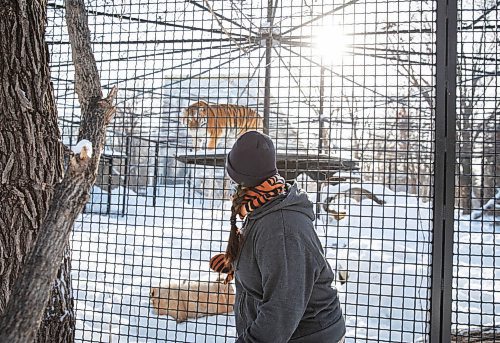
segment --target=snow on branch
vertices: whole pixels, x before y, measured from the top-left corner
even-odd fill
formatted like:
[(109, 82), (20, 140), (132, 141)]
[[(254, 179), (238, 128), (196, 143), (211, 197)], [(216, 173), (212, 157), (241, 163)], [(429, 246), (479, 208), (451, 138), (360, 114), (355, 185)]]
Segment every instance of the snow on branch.
[(74, 154), (79, 154), (81, 159), (91, 158), (92, 156), (92, 143), (86, 139), (79, 141), (76, 145), (71, 148)]

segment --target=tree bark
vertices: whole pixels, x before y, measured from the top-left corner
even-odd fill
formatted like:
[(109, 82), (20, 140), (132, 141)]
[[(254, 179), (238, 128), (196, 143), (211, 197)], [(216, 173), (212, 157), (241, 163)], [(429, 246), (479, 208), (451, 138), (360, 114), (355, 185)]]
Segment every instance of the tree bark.
[[(63, 176), (62, 153), (57, 122), (57, 113), (50, 81), (48, 48), (45, 42), (46, 2), (42, 1), (27, 2), (21, 1), (9, 1), (0, 8), (0, 73), (0, 199), (2, 199), (2, 210), (0, 214), (0, 314), (2, 313), (10, 297), (14, 283), (36, 238), (52, 197), (55, 185)], [(48, 341), (43, 337), (68, 337), (64, 342), (73, 341), (74, 319), (72, 293), (58, 291), (64, 286), (71, 286), (70, 271), (69, 255), (59, 273), (65, 277), (54, 290), (40, 329), (38, 342)]]
[[(468, 95), (467, 87), (461, 85), (458, 89), (458, 96), (460, 100), (459, 112), (457, 114), (457, 155), (459, 167), (458, 180), (458, 190), (457, 205), (462, 214), (470, 214), (472, 209), (472, 188), (473, 184), (472, 169), (472, 157), (474, 149), (474, 138), (472, 134), (473, 127), (472, 123), (474, 102), (477, 83), (479, 78), (474, 78), (470, 90), (472, 93)], [(457, 70), (457, 80), (463, 77), (461, 70)]]
[(69, 343), (74, 342), (75, 336), (75, 329), (76, 321), (73, 303), (71, 271), (71, 252), (68, 246), (65, 252), (62, 265), (60, 267), (50, 292), (41, 323), (38, 329), (36, 341), (40, 343), (47, 342)]
[(38, 232), (52, 196), (55, 184), (62, 176), (62, 152), (59, 140), (60, 134), (57, 123), (57, 116), (50, 84), (47, 47), (44, 40), (45, 28), (45, 4), (40, 1), (34, 1), (28, 4), (23, 1), (8, 1), (0, 7), (0, 81), (0, 197), (2, 201), (2, 211), (0, 211), (0, 313), (2, 313), (9, 298), (13, 284)]
[[(104, 145), (105, 131), (114, 113), (113, 101), (117, 90), (112, 90), (106, 99), (102, 99), (99, 76), (92, 53), (86, 15), (82, 1), (68, 1), (66, 6), (68, 27), (75, 66), (75, 87), (79, 97), (82, 113), (79, 141), (85, 139), (91, 142), (94, 154), (90, 155), (87, 149), (72, 157), (62, 181), (62, 154), (53, 99), (49, 80), (47, 47), (44, 40), (46, 2), (42, 0), (27, 3), (22, 0), (8, 2), (0, 8), (0, 55), (2, 66), (0, 88), (0, 172), (0, 192), (6, 209), (0, 217), (0, 275), (5, 276), (1, 278), (1, 292), (7, 294), (6, 299), (1, 305), (4, 313), (0, 320), (0, 342), (32, 342), (42, 318), (52, 284), (58, 273), (74, 222), (88, 198), (90, 189), (95, 180), (100, 154)], [(45, 336), (51, 341), (59, 341), (60, 337), (50, 335), (50, 329), (37, 338), (43, 340)], [(24, 258), (35, 240), (36, 231), (38, 235), (28, 258)], [(67, 279), (62, 276), (66, 269), (61, 269), (58, 281)], [(66, 289), (59, 287), (53, 291), (62, 294)], [(64, 322), (66, 315), (54, 317)], [(17, 271), (22, 274), (16, 279)]]

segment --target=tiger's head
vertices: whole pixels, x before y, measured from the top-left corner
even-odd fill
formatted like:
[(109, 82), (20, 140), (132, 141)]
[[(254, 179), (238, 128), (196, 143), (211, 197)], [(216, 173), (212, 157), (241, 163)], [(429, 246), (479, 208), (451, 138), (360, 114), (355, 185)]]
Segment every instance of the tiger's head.
[(206, 101), (199, 101), (190, 105), (184, 110), (183, 117), (183, 121), (187, 126), (189, 128), (193, 129), (202, 127), (206, 125), (207, 119), (207, 109), (209, 105)]

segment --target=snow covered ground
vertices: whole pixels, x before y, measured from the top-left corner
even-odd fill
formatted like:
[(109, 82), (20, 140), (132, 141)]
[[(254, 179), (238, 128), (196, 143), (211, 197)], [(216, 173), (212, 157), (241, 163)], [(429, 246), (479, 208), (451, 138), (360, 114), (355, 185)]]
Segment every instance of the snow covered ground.
[[(213, 276), (209, 271), (208, 262), (212, 255), (224, 250), (228, 232), (229, 202), (189, 200), (183, 183), (157, 190), (155, 207), (152, 197), (128, 193), (126, 197), (122, 188), (116, 189), (111, 196), (111, 206), (99, 210), (111, 210), (109, 215), (95, 214), (97, 202), (107, 201), (108, 194), (94, 195), (94, 204), (89, 204), (75, 227), (72, 244), (73, 250), (73, 279), (77, 319), (77, 342), (233, 342), (235, 336), (234, 317), (223, 315), (201, 318), (178, 324), (170, 317), (153, 315), (149, 301), (149, 289), (167, 279), (207, 279)], [(346, 316), (348, 342), (409, 342), (425, 340), (429, 329), (431, 242), (431, 209), (429, 204), (407, 194), (393, 192), (379, 185), (371, 185), (370, 190), (386, 202), (382, 206), (368, 199), (357, 201), (347, 197), (334, 205), (347, 210), (347, 216), (339, 221), (322, 216), (318, 221), (318, 234), (324, 245), (328, 259), (337, 272), (347, 270), (349, 276), (345, 285), (336, 280)], [(454, 271), (454, 324), (486, 325), (500, 322), (500, 271), (496, 268), (500, 263), (500, 230), (492, 225), (474, 221), (465, 220), (457, 222)], [(118, 215), (122, 208), (125, 199), (127, 216)]]

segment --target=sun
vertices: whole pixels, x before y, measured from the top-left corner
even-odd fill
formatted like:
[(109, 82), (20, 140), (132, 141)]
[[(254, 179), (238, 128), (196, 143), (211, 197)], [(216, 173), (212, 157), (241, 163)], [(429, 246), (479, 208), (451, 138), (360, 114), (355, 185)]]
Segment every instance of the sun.
[(347, 42), (347, 38), (343, 30), (342, 26), (332, 24), (318, 27), (313, 39), (313, 45), (318, 54), (322, 59), (323, 63), (328, 64), (336, 64), (341, 62), (342, 58), (346, 53)]

